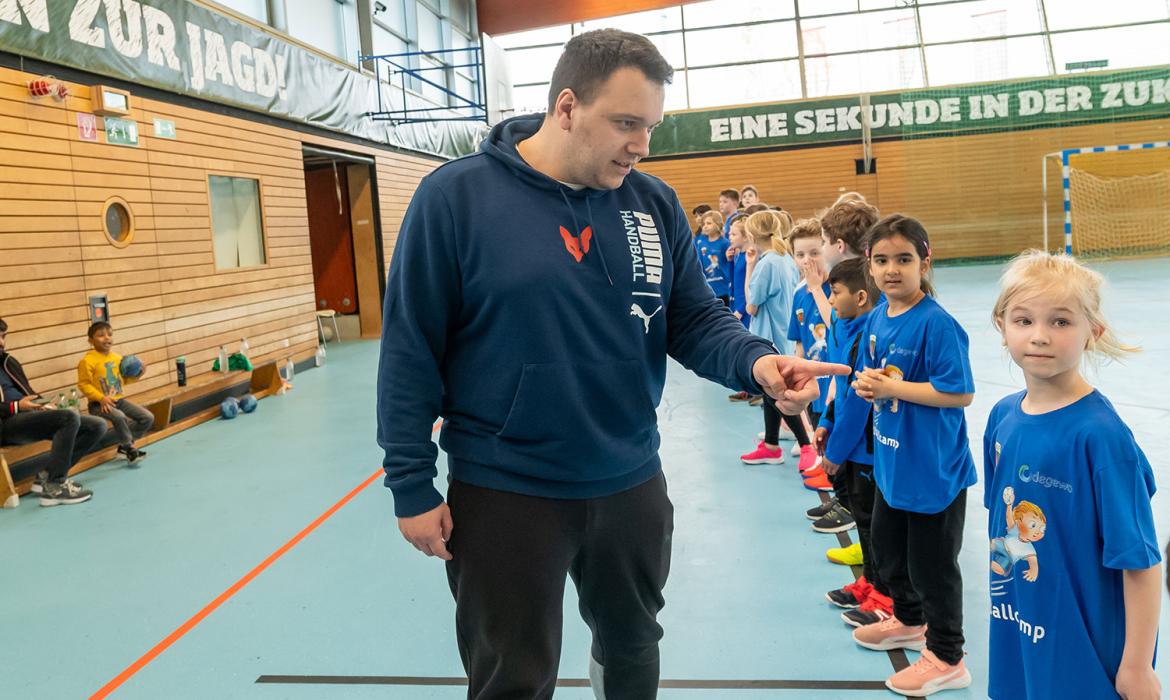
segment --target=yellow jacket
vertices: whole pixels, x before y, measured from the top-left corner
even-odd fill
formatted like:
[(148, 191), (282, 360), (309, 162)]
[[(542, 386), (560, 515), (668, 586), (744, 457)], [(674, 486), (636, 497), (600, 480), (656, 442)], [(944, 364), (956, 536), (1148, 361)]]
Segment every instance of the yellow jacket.
[(82, 359), (78, 367), (78, 387), (87, 399), (98, 403), (105, 395), (117, 399), (123, 398), (123, 384), (134, 380), (124, 380), (120, 372), (121, 355), (112, 351), (107, 354), (103, 354), (91, 349)]

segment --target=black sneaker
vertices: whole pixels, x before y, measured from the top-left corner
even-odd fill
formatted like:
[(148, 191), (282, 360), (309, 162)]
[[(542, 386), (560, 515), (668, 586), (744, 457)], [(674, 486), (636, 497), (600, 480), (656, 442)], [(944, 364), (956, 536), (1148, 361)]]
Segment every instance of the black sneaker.
[(888, 619), (893, 616), (880, 609), (866, 609), (859, 607), (859, 608), (845, 611), (840, 615), (841, 619), (847, 624), (854, 627), (862, 627), (870, 624), (874, 624)]
[(138, 449), (132, 446), (119, 446), (117, 449), (118, 453), (124, 455), (129, 465), (133, 465), (146, 457), (147, 453), (143, 450)]
[(810, 509), (806, 510), (806, 517), (810, 520), (816, 521), (820, 519), (830, 512), (834, 506), (838, 505), (838, 499), (834, 497), (827, 502)]
[(818, 532), (825, 533), (838, 533), (846, 531), (855, 527), (855, 522), (848, 511), (842, 507), (838, 503), (828, 512), (824, 516), (812, 523), (812, 529)]
[(846, 588), (833, 590), (826, 593), (826, 599), (834, 605), (841, 608), (852, 610), (860, 607), (861, 603), (854, 592)]
[(89, 500), (93, 495), (91, 491), (84, 489), (69, 481), (55, 482), (45, 482), (40, 498), (40, 506), (45, 507), (78, 504)]
[[(44, 487), (48, 480), (48, 471), (40, 471), (36, 476), (34, 482), (30, 488), (30, 492), (34, 494), (39, 494), (43, 493)], [(83, 486), (80, 482), (76, 482), (70, 479), (66, 479), (66, 482), (79, 487)]]

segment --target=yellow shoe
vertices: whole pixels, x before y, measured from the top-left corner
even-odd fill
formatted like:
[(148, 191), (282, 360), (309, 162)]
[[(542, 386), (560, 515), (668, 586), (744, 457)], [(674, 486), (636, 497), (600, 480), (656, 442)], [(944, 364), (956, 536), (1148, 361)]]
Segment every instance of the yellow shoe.
[(826, 551), (826, 555), (829, 561), (838, 564), (849, 566), (858, 566), (863, 564), (863, 556), (860, 544), (856, 543), (847, 547), (841, 548), (833, 548)]

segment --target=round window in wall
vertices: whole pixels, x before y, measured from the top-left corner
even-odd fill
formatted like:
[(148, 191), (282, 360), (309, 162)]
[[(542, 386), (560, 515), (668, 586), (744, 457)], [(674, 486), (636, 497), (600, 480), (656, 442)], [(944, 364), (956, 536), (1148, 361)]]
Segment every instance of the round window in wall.
[(116, 247), (123, 248), (127, 246), (132, 242), (134, 231), (134, 221), (128, 203), (120, 197), (112, 197), (105, 202), (103, 209), (103, 229), (110, 243)]

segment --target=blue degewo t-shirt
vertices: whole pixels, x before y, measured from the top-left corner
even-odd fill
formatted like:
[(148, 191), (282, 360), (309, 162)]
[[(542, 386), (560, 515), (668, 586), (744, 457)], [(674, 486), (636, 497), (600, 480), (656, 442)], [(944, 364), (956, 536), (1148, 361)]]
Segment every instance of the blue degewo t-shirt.
[[(1146, 569), (1161, 561), (1150, 501), (1156, 490), (1150, 463), (1106, 397), (1095, 391), (1070, 405), (1038, 416), (1025, 413), (1021, 407), (1026, 391), (1003, 398), (991, 411), (984, 437), (985, 506), (989, 509), (991, 614), (990, 633), (989, 695), (993, 698), (1117, 698), (1114, 683), (1126, 640), (1122, 570)], [(1009, 500), (1012, 504), (1012, 528), (1008, 524)]]
[[(887, 503), (893, 508), (927, 514), (939, 513), (950, 505), (961, 490), (976, 483), (977, 475), (969, 444), (964, 410), (960, 408), (941, 408), (910, 403), (894, 399), (874, 401), (873, 418), (875, 481)], [(937, 391), (949, 393), (974, 393), (974, 385), (968, 354), (968, 336), (959, 324), (929, 295), (896, 317), (888, 317), (888, 302), (881, 302), (869, 316), (870, 320), (863, 339), (867, 368), (881, 369), (889, 376), (909, 382), (929, 382)]]
[[(828, 325), (821, 317), (815, 298), (803, 282), (797, 289), (794, 294), (787, 339), (802, 343), (805, 357), (810, 360), (827, 361)], [(824, 413), (826, 406), (826, 398), (831, 381), (831, 377), (822, 377), (817, 379), (821, 394), (811, 405), (811, 409), (818, 414)], [(826, 298), (831, 294), (831, 286), (826, 282), (823, 287)]]
[(726, 254), (730, 244), (727, 238), (721, 237), (713, 241), (703, 234), (694, 240), (706, 281), (716, 296), (731, 296), (732, 262), (727, 259)]

